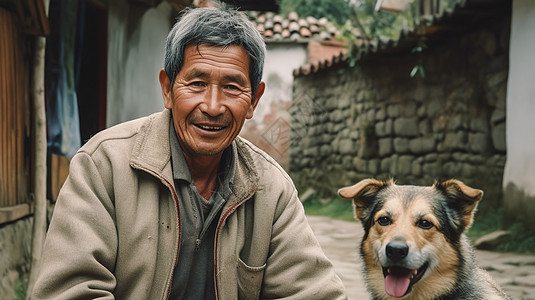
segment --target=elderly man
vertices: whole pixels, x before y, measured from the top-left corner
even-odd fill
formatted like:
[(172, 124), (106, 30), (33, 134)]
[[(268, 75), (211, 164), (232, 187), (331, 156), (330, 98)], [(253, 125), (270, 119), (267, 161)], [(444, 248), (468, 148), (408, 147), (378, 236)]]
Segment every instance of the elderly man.
[(164, 68), (159, 75), (166, 111), (112, 127), (99, 133), (80, 149), (71, 162), (70, 175), (60, 193), (46, 240), (40, 275), (33, 291), (33, 299), (247, 299), (270, 298), (305, 299), (345, 299), (344, 287), (317, 242), (308, 224), (291, 179), (274, 160), (250, 143), (238, 137), (244, 121), (252, 117), (266, 86), (261, 80), (265, 50), (262, 38), (251, 23), (238, 11), (216, 8), (199, 8), (186, 11), (168, 34)]

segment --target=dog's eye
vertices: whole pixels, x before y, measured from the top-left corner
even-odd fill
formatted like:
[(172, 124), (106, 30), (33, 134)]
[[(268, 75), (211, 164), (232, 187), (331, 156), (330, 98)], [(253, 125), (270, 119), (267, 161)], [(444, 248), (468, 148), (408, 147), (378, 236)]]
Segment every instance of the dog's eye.
[(424, 219), (418, 221), (417, 226), (423, 229), (427, 230), (432, 228), (433, 226), (434, 225), (430, 222), (426, 220), (422, 220)]
[(391, 224), (392, 222), (390, 218), (388, 217), (380, 217), (377, 221), (379, 225), (383, 226), (387, 226)]

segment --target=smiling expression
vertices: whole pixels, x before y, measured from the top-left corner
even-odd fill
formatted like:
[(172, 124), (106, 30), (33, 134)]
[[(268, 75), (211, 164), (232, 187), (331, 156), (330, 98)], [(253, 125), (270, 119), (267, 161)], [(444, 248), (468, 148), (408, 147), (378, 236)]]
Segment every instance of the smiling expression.
[(170, 80), (164, 70), (160, 71), (160, 80), (165, 107), (172, 110), (175, 129), (184, 152), (193, 156), (201, 155), (202, 156), (219, 154), (230, 145), (239, 133), (246, 119), (250, 119), (264, 90), (264, 82), (260, 83), (253, 98), (249, 71), (250, 59), (248, 54), (242, 47), (234, 45), (225, 47), (202, 44), (186, 46), (184, 64), (176, 77), (172, 90), (170, 88)]

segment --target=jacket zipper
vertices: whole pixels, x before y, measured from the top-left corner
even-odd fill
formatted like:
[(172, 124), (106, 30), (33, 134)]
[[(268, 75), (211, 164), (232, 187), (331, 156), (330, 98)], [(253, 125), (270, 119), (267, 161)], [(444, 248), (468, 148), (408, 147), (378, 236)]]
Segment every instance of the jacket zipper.
[(175, 205), (177, 214), (177, 230), (178, 234), (177, 245), (175, 255), (175, 259), (174, 259), (170, 273), (169, 279), (167, 282), (167, 289), (166, 294), (164, 299), (168, 299), (170, 295), (172, 286), (172, 279), (174, 275), (174, 271), (176, 264), (178, 260), (180, 248), (181, 232), (180, 219), (180, 210), (178, 202), (178, 197), (174, 188), (174, 185), (171, 185), (165, 178), (161, 178), (167, 183), (169, 189), (172, 191), (172, 194), (175, 201)]
[(219, 236), (220, 230), (227, 217), (237, 209), (237, 207), (244, 203), (248, 199), (253, 196), (256, 190), (254, 190), (244, 198), (244, 200), (239, 201), (233, 205), (225, 212), (222, 215), (217, 226), (214, 239), (214, 280), (215, 300), (219, 299), (218, 287), (217, 276), (217, 267), (218, 263), (217, 258)]
[(167, 288), (163, 298), (164, 300), (169, 298), (171, 292), (172, 284), (171, 284), (173, 276), (174, 271), (174, 267), (178, 259), (180, 247), (181, 230), (180, 221), (180, 209), (178, 203), (178, 197), (174, 188), (174, 183), (173, 185), (164, 177), (159, 175), (159, 173), (147, 168), (142, 167), (132, 163), (132, 166), (145, 171), (151, 174), (165, 183), (165, 184), (170, 190), (175, 201), (175, 205), (177, 214), (177, 230), (178, 234), (177, 245), (175, 254), (175, 258), (172, 265), (169, 278), (166, 284)]

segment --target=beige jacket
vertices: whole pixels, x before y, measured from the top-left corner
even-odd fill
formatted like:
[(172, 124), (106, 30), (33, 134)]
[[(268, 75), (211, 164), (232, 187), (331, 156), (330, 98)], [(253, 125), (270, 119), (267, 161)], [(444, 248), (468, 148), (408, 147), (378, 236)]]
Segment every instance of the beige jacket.
[[(173, 184), (169, 143), (169, 110), (110, 128), (98, 134), (79, 150), (71, 161), (70, 174), (59, 195), (46, 240), (40, 272), (31, 299), (167, 299), (170, 290), (173, 268), (177, 260), (180, 235), (180, 210), (177, 206), (177, 197)], [(260, 298), (295, 299), (346, 299), (342, 283), (322, 251), (308, 224), (291, 179), (273, 159), (245, 140), (236, 138), (238, 154), (233, 194), (223, 209), (216, 231), (214, 261), (217, 299), (256, 299)]]

